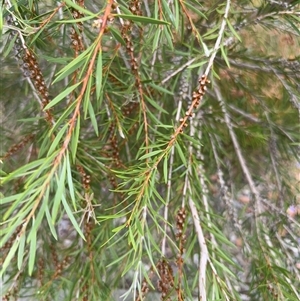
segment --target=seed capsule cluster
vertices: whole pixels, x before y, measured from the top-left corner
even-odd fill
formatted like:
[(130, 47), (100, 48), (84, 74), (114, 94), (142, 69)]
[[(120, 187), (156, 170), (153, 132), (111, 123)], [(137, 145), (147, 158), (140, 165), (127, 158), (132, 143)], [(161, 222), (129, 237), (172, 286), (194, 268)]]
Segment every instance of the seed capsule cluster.
[(144, 300), (144, 299), (146, 295), (149, 291), (149, 286), (146, 280), (144, 279), (143, 278), (141, 290), (141, 296), (140, 294), (138, 295), (137, 296), (135, 300), (136, 301), (140, 301)]
[(67, 266), (69, 265), (70, 261), (70, 257), (68, 256), (66, 257), (65, 257), (62, 261), (57, 264), (55, 268), (55, 272), (53, 276), (53, 279), (56, 279), (62, 275), (62, 273)]
[(60, 262), (56, 251), (56, 246), (53, 244), (51, 244), (50, 247), (51, 254), (53, 263), (55, 268), (54, 275), (53, 273), (52, 279), (57, 279), (62, 273), (65, 268), (69, 265), (71, 258), (68, 256), (67, 256), (61, 261)]
[(199, 85), (197, 89), (193, 91), (192, 98), (192, 102), (185, 114), (185, 116), (179, 120), (181, 124), (181, 125), (178, 129), (178, 133), (182, 133), (184, 128), (188, 126), (187, 120), (194, 117), (194, 110), (196, 110), (200, 104), (202, 99), (205, 94), (207, 90), (207, 86), (210, 82), (207, 78), (207, 76), (203, 74), (199, 80)]
[[(88, 295), (89, 286), (87, 280), (83, 286), (82, 285), (81, 292), (82, 296), (83, 294), (82, 301), (88, 301), (89, 299), (89, 293)], [(83, 278), (82, 281), (84, 280)]]
[(42, 286), (43, 282), (45, 267), (45, 262), (43, 258), (41, 256), (38, 260), (37, 265), (38, 269), (37, 274), (37, 278), (39, 282), (40, 286)]
[(184, 207), (181, 207), (178, 211), (176, 218), (176, 228), (177, 230), (176, 237), (179, 242), (179, 252), (177, 256), (177, 265), (181, 271), (182, 268), (183, 262), (182, 254), (183, 255), (185, 251), (184, 246), (186, 242), (186, 235), (183, 233), (185, 221), (186, 219), (186, 211)]
[(169, 263), (164, 259), (163, 259), (159, 261), (157, 265), (157, 269), (159, 273), (160, 278), (158, 281), (158, 289), (161, 293), (161, 299), (167, 301), (171, 301), (171, 299), (169, 296), (173, 287), (174, 287), (174, 282), (173, 271)]
[(108, 144), (109, 143), (108, 149), (109, 153), (108, 155), (113, 161), (113, 167), (120, 167), (122, 163), (119, 156), (119, 147), (115, 130), (115, 125), (112, 121), (111, 125), (110, 123), (109, 132)]
[(85, 172), (82, 166), (78, 165), (77, 168), (77, 169), (80, 173), (82, 180), (82, 184), (85, 190), (89, 190), (90, 188), (91, 176), (85, 173)]
[[(30, 78), (38, 95), (41, 97), (41, 104), (43, 109), (49, 102), (49, 94), (42, 73), (35, 56), (31, 50), (29, 50), (25, 44), (25, 41), (23, 37), (20, 32), (13, 31), (10, 36), (11, 39), (14, 35), (18, 35), (16, 39), (14, 44), (13, 51), (21, 69), (25, 77)], [(12, 17), (8, 17), (7, 20), (8, 24), (18, 28), (21, 26), (17, 20), (13, 20)], [(50, 122), (50, 121), (54, 120), (49, 109), (45, 111), (46, 116), (46, 120)]]
[[(40, 95), (42, 102), (42, 108), (46, 108), (45, 107), (49, 102), (49, 96), (48, 89), (45, 83), (42, 73), (35, 56), (32, 51), (28, 50), (30, 49), (25, 49), (25, 53), (23, 57), (23, 62), (24, 62), (22, 66), (23, 70), (25, 76), (29, 76), (31, 79), (33, 83), (37, 93)], [(47, 121), (51, 121), (53, 118), (49, 109), (45, 111)]]
[[(134, 46), (131, 37), (132, 37), (131, 33), (133, 28), (133, 22), (128, 20), (124, 20), (124, 22), (122, 26), (121, 34), (126, 44), (126, 51), (130, 58), (130, 61), (131, 69), (136, 78), (135, 85), (138, 89), (141, 89), (142, 87), (141, 81), (139, 77), (138, 66), (138, 61), (134, 53)], [(130, 1), (129, 8), (129, 9), (134, 15), (141, 16), (142, 14), (141, 6), (141, 2), (136, 0)]]
[(43, 76), (36, 59), (35, 55), (28, 49), (25, 50), (25, 54), (23, 57), (24, 64), (22, 65), (24, 73), (25, 74), (29, 76), (33, 81), (35, 87), (37, 91), (42, 97), (42, 103), (44, 108), (49, 102), (49, 97), (47, 89)]
[(10, 157), (20, 150), (21, 149), (29, 142), (33, 139), (34, 135), (32, 134), (25, 136), (19, 143), (12, 145), (4, 156), (3, 159), (6, 159)]
[(17, 294), (18, 296), (18, 291), (16, 286), (13, 286), (12, 289), (11, 289), (2, 297), (2, 301), (16, 300), (18, 299)]
[(0, 249), (2, 257), (0, 259), (0, 265), (2, 265), (6, 257), (6, 255), (4, 254), (2, 254), (6, 252), (7, 249), (9, 251), (11, 248), (22, 228), (21, 224), (20, 226), (17, 227), (14, 233), (9, 239)]

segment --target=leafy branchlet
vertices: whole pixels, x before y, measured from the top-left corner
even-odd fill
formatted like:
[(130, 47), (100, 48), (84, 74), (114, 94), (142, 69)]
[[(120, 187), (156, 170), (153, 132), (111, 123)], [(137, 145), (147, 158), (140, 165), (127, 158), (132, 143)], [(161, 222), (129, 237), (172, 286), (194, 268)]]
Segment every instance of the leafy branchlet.
[[(9, 42), (4, 46), (5, 60), (13, 53), (31, 90), (19, 78), (15, 81), (21, 92), (19, 103), (12, 109), (8, 101), (4, 110), (14, 117), (2, 126), (10, 135), (16, 127), (22, 138), (16, 137), (17, 143), (4, 151), (3, 164), (1, 195), (2, 230), (4, 234), (1, 238), (1, 272), (8, 274), (3, 300), (11, 300), (29, 292), (26, 288), (36, 286), (31, 296), (48, 300), (59, 300), (63, 289), (70, 299), (81, 301), (96, 300), (110, 300), (112, 291), (128, 285), (138, 301), (150, 298), (147, 294), (150, 289), (159, 291), (162, 300), (187, 300), (198, 294), (202, 301), (218, 299), (237, 300), (242, 286), (248, 297), (257, 293), (257, 300), (265, 297), (278, 300), (299, 299), (295, 278), (299, 278), (299, 268), (293, 261), (297, 254), (299, 204), (295, 204), (297, 191), (288, 187), (281, 163), (289, 161), (297, 146), (298, 94), (298, 58), (271, 59), (260, 52), (255, 54), (257, 40), (250, 46), (240, 38), (240, 28), (247, 34), (260, 25), (288, 31), (295, 43), (297, 35), (295, 21), (299, 14), (292, 2), (287, 10), (278, 5), (271, 11), (273, 1), (267, 1), (259, 11), (253, 6), (228, 0), (220, 5), (194, 1), (148, 1), (108, 2), (94, 1), (86, 6), (83, 0), (67, 1), (54, 5), (35, 0), (18, 7), (5, 0), (1, 35)], [(255, 183), (264, 181), (274, 188), (274, 195), (261, 197)], [(249, 182), (251, 188), (246, 203), (239, 202), (239, 189)], [(207, 189), (207, 181), (213, 173), (219, 180), (215, 193)], [(261, 169), (268, 170), (270, 159), (277, 179), (268, 181)], [(22, 149), (35, 138), (33, 152), (24, 159)], [(238, 228), (241, 241), (239, 246), (231, 227), (232, 220)], [(101, 298), (103, 282), (109, 285), (109, 298)], [(40, 58), (48, 60), (49, 72), (42, 72)], [(271, 78), (276, 80), (271, 94), (265, 83)], [(207, 93), (209, 77), (214, 78), (214, 88)], [(41, 109), (36, 112), (31, 95), (38, 100)], [(254, 271), (250, 284), (241, 278), (249, 276), (250, 268)], [(40, 121), (40, 111), (44, 112), (48, 125)], [(3, 70), (13, 74), (13, 67), (6, 65)], [(51, 40), (54, 50), (44, 47)], [(193, 235), (186, 235), (187, 222)], [(201, 72), (196, 90), (193, 79), (198, 77)], [(52, 101), (46, 83), (51, 83)], [(256, 208), (251, 204), (251, 193), (255, 198)], [(170, 228), (174, 222), (175, 239)], [(11, 80), (5, 87), (16, 84)], [(230, 214), (225, 216), (226, 204)]]

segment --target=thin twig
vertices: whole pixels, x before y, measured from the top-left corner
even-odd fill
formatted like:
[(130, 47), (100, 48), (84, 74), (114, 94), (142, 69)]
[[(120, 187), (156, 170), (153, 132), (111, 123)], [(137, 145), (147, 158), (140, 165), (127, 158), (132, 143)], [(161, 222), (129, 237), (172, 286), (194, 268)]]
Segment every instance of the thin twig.
[(226, 21), (228, 17), (231, 1), (229, 0), (227, 0), (224, 16), (222, 21), (216, 42), (210, 58), (206, 69), (204, 73), (207, 77), (211, 69), (215, 58), (218, 50), (220, 48), (221, 42), (226, 25)]
[[(162, 250), (162, 255), (164, 256), (166, 252), (166, 247), (167, 229), (168, 225), (167, 220), (168, 222), (168, 216), (169, 204), (171, 196), (172, 180), (173, 167), (174, 161), (175, 149), (174, 144), (171, 148), (170, 153), (170, 158), (167, 183), (167, 188), (166, 203), (164, 207), (164, 222), (165, 220), (164, 227), (164, 231), (161, 250)], [(177, 111), (175, 119), (176, 123), (180, 122), (179, 121), (183, 102), (182, 96), (180, 96), (178, 100)]]
[(199, 300), (203, 301), (207, 301), (206, 290), (206, 273), (207, 263), (209, 259), (209, 253), (207, 248), (205, 239), (203, 231), (200, 222), (200, 220), (197, 208), (191, 196), (189, 198), (189, 205), (191, 212), (193, 221), (197, 236), (198, 243), (201, 251), (201, 255), (199, 264), (198, 268), (199, 274), (198, 284), (199, 292)]
[[(263, 238), (261, 235), (259, 222), (262, 222), (262, 225), (264, 225), (263, 216), (264, 210), (263, 212), (262, 200), (259, 192), (255, 185), (254, 181), (249, 170), (244, 157), (241, 150), (239, 143), (235, 134), (231, 123), (230, 118), (220, 91), (217, 85), (215, 85), (215, 92), (219, 101), (224, 115), (224, 119), (228, 129), (233, 145), (239, 161), (241, 167), (249, 185), (250, 189), (254, 196), (255, 202), (255, 210), (256, 230), (258, 239), (261, 247), (263, 251), (263, 253), (268, 263), (270, 260), (268, 254), (271, 254), (273, 259), (278, 266), (280, 266), (280, 262), (277, 258), (277, 254), (273, 251), (275, 248), (272, 243), (269, 234), (268, 236), (265, 228), (263, 232)], [(290, 280), (287, 276), (283, 276), (293, 290), (296, 296), (300, 299), (300, 297)], [(277, 283), (278, 290), (283, 298), (282, 292), (279, 287), (279, 283)], [(267, 244), (269, 250), (265, 250), (264, 244)]]

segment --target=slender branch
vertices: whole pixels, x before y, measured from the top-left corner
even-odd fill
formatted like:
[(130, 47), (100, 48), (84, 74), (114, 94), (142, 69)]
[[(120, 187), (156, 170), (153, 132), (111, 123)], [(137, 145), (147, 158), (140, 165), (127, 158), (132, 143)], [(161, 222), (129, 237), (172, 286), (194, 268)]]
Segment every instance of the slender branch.
[(211, 69), (215, 58), (218, 50), (221, 44), (221, 42), (225, 29), (230, 7), (231, 1), (229, 0), (227, 0), (224, 16), (221, 24), (218, 36), (210, 58), (206, 69), (204, 73), (207, 77)]
[(163, 80), (162, 80), (160, 84), (163, 84), (170, 80), (170, 79), (189, 66), (198, 58), (196, 57), (192, 59), (191, 59), (187, 62), (181, 66), (173, 72)]
[[(226, 124), (236, 153), (240, 163), (240, 165), (248, 182), (250, 189), (254, 196), (255, 202), (255, 211), (256, 228), (257, 236), (265, 258), (268, 264), (271, 266), (270, 259), (268, 255), (270, 253), (273, 259), (278, 266), (280, 266), (280, 262), (277, 258), (277, 254), (273, 251), (275, 247), (273, 245), (266, 231), (263, 231), (264, 240), (261, 236), (260, 227), (258, 224), (259, 221), (262, 221), (263, 217), (263, 208), (260, 194), (258, 190), (255, 185), (250, 172), (247, 166), (246, 161), (243, 155), (236, 136), (233, 130), (229, 115), (226, 108), (225, 104), (220, 91), (217, 84), (214, 89), (221, 106), (222, 110), (224, 114), (224, 119)], [(285, 279), (290, 285), (297, 297), (300, 298), (297, 292), (292, 284), (290, 279), (286, 276), (284, 276)], [(273, 276), (276, 280), (276, 284), (281, 295), (283, 298), (283, 294), (276, 276), (273, 273)], [(269, 249), (267, 251), (264, 246), (264, 243), (266, 243)]]
[(209, 253), (207, 248), (205, 239), (203, 231), (201, 226), (197, 208), (191, 196), (189, 198), (189, 205), (191, 212), (194, 225), (197, 236), (198, 243), (201, 251), (201, 255), (198, 268), (199, 274), (198, 282), (199, 294), (199, 300), (203, 301), (207, 301), (206, 288), (206, 273), (207, 265), (209, 258)]
[(76, 122), (80, 112), (81, 103), (90, 77), (92, 73), (97, 55), (101, 47), (101, 40), (105, 29), (108, 16), (110, 14), (112, 1), (114, 0), (110, 0), (106, 7), (103, 17), (103, 23), (96, 41), (95, 42), (96, 46), (92, 57), (91, 58), (87, 72), (82, 84), (82, 87), (79, 95), (77, 99), (77, 103), (73, 115), (69, 121), (69, 129), (66, 135), (63, 145), (55, 159), (54, 158), (53, 166), (41, 188), (41, 192), (35, 200), (35, 204), (30, 212), (27, 216), (23, 224), (23, 226), (19, 234), (19, 239), (25, 232), (28, 224), (30, 220), (34, 217), (36, 209), (37, 209), (44, 195), (46, 190), (50, 184), (52, 179), (67, 151), (69, 143), (70, 143), (73, 131), (76, 125)]
[[(171, 198), (172, 180), (173, 166), (174, 162), (175, 148), (173, 145), (170, 152), (170, 158), (167, 183), (167, 188), (166, 203), (164, 207), (164, 229), (162, 242), (161, 247), (162, 256), (165, 256), (166, 252), (166, 244), (167, 234), (168, 222), (167, 224), (168, 218), (168, 214), (170, 199)], [(179, 122), (180, 115), (182, 104), (182, 97), (180, 97), (178, 103), (176, 119), (177, 122)]]

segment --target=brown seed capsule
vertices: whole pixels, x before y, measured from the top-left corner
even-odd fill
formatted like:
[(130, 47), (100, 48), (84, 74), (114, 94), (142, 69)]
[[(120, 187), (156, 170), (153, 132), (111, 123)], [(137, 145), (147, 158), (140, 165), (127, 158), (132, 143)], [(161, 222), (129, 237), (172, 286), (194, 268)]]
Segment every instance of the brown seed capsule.
[(107, 17), (109, 22), (111, 22), (111, 24), (114, 20), (114, 16), (110, 14), (111, 15), (107, 15), (109, 16)]
[(199, 81), (203, 80), (206, 81), (207, 77), (206, 75), (202, 75), (200, 80)]

